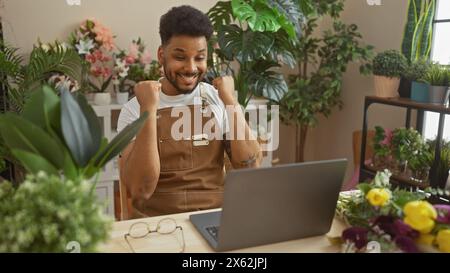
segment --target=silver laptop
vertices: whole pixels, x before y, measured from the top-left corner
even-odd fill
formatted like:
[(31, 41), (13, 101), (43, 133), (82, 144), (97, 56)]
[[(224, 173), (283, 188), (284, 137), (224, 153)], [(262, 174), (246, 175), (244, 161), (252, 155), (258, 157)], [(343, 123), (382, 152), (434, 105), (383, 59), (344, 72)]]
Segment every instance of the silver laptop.
[(330, 230), (339, 194), (347, 165), (347, 159), (333, 160), (282, 165), (270, 168), (235, 170), (228, 173), (225, 180), (225, 190), (222, 211), (190, 215), (190, 220), (201, 234), (217, 252), (272, 243), (325, 234)]

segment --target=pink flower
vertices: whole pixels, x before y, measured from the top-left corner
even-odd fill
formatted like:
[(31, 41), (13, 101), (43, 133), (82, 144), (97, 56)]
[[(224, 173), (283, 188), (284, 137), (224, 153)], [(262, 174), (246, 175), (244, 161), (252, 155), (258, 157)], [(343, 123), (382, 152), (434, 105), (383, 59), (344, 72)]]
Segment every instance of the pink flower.
[(102, 76), (105, 78), (109, 77), (110, 76), (112, 72), (110, 68), (106, 67), (103, 68)]
[(90, 69), (90, 73), (95, 77), (98, 77), (102, 75), (103, 74), (103, 70), (102, 67), (93, 65)]
[(134, 59), (138, 59), (139, 53), (139, 48), (138, 44), (134, 43), (132, 43), (129, 47), (129, 51), (128, 56), (132, 57)]
[(135, 62), (135, 58), (132, 56), (128, 55), (125, 57), (125, 61), (127, 65), (133, 64)]
[(152, 60), (150, 51), (147, 49), (146, 49), (140, 59), (140, 61), (143, 65), (150, 64)]
[(94, 64), (96, 61), (96, 57), (92, 54), (87, 54), (85, 58), (86, 60), (87, 61), (92, 64)]
[(391, 143), (393, 137), (393, 133), (392, 130), (388, 129), (385, 129), (385, 137), (383, 141), (380, 143), (383, 145), (389, 146)]

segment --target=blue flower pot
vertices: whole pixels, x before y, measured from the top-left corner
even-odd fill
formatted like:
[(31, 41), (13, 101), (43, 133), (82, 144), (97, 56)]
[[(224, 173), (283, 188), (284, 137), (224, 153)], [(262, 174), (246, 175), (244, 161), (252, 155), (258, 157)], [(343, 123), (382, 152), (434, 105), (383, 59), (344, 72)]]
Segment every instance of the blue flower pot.
[(411, 87), (411, 100), (419, 102), (425, 103), (429, 102), (429, 85), (425, 83), (421, 83), (419, 82), (413, 81)]

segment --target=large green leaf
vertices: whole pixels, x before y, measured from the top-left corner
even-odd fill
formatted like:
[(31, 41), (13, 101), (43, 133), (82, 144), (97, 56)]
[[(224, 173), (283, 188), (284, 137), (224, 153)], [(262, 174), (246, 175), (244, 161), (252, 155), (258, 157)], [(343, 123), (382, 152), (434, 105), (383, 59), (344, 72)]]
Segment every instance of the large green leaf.
[(276, 15), (273, 10), (268, 7), (266, 2), (257, 0), (250, 3), (255, 4), (255, 8), (248, 3), (247, 1), (243, 0), (232, 0), (231, 3), (233, 14), (238, 18), (240, 22), (247, 22), (251, 30), (259, 32), (269, 31), (270, 32), (275, 32), (279, 30), (281, 26), (278, 21)]
[(92, 107), (91, 107), (87, 101), (85, 96), (82, 94), (77, 92), (76, 97), (79, 106), (87, 120), (90, 132), (91, 132), (93, 139), (95, 147), (99, 147), (102, 139), (102, 131), (100, 123), (98, 118), (95, 112)]
[(43, 171), (50, 175), (58, 175), (58, 170), (48, 161), (44, 158), (36, 154), (25, 151), (18, 149), (12, 149), (11, 151), (14, 156), (22, 163), (26, 170), (34, 174), (40, 172), (38, 171)]
[(80, 107), (68, 90), (62, 90), (61, 95), (61, 125), (64, 138), (67, 145), (75, 161), (80, 167), (84, 167), (98, 150), (99, 146), (98, 142), (94, 140), (94, 137), (90, 130), (88, 122)]
[(49, 86), (46, 85), (37, 91), (32, 93), (30, 97), (27, 101), (23, 109), (22, 116), (26, 119), (30, 121), (44, 129), (50, 130), (51, 126), (60, 124), (60, 103), (60, 99), (55, 93)]
[(125, 128), (105, 147), (98, 157), (95, 162), (95, 166), (100, 167), (104, 166), (108, 162), (120, 153), (138, 133), (146, 120), (148, 116), (148, 112), (144, 112), (144, 113), (141, 117)]
[(301, 23), (304, 19), (303, 15), (301, 12), (298, 4), (291, 0), (268, 0), (269, 4), (278, 16), (278, 21), (283, 29), (286, 31), (291, 39), (295, 39), (301, 36)]
[(237, 60), (241, 63), (257, 60), (267, 55), (270, 51), (274, 43), (273, 35), (265, 33), (248, 31), (244, 31), (235, 25), (231, 25), (229, 26), (224, 26), (218, 37), (220, 48), (224, 51), (226, 55), (230, 55), (235, 56)]
[(425, 57), (428, 59), (430, 55), (429, 55), (431, 51), (431, 41), (433, 29), (433, 21), (435, 13), (435, 1), (430, 1), (430, 3), (426, 10), (426, 19), (424, 23), (424, 29), (422, 33), (421, 42), (420, 52), (417, 53), (419, 54), (417, 58), (418, 59), (422, 58), (420, 57)]
[(0, 132), (7, 146), (12, 149), (18, 149), (37, 154), (41, 156), (58, 168), (62, 168), (64, 159), (64, 155), (60, 149), (60, 147), (54, 139), (42, 129), (31, 122), (21, 117), (11, 113), (7, 113), (0, 116)]
[(87, 179), (89, 179), (93, 177), (96, 173), (98, 173), (101, 168), (102, 167), (95, 166), (95, 163), (96, 161), (100, 156), (108, 144), (108, 139), (104, 137), (103, 137), (101, 141), (100, 147), (98, 150), (98, 151), (90, 161), (83, 172), (83, 176)]
[(266, 61), (261, 61), (254, 64), (251, 72), (247, 74), (247, 79), (251, 86), (251, 88), (256, 95), (265, 97), (276, 102), (280, 101), (283, 96), (287, 93), (288, 89), (286, 82), (281, 74), (276, 72), (270, 69), (279, 67), (278, 63)]
[(411, 52), (412, 40), (414, 35), (414, 31), (418, 20), (418, 15), (416, 7), (417, 3), (421, 1), (422, 0), (409, 0), (408, 8), (407, 19), (404, 30), (404, 34), (402, 42), (402, 54), (410, 60)]
[(231, 2), (218, 1), (207, 13), (208, 16), (213, 26), (216, 30), (221, 26), (229, 25), (233, 20), (232, 13)]

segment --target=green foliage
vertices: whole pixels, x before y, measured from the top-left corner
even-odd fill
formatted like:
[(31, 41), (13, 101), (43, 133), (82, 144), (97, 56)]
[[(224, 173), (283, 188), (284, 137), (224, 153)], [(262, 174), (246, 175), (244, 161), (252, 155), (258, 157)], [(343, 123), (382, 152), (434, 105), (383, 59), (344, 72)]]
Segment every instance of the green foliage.
[[(450, 169), (450, 141), (448, 142), (444, 140), (442, 140), (441, 145), (441, 150), (440, 159), (438, 163), (437, 164), (437, 180), (445, 184), (446, 181), (448, 177)], [(436, 144), (436, 138), (435, 140), (429, 141), (426, 143), (429, 145), (430, 161), (433, 162), (435, 158)]]
[(407, 66), (407, 60), (402, 54), (395, 50), (387, 50), (376, 55), (373, 61), (373, 74), (375, 75), (384, 76), (392, 78), (395, 77), (399, 77), (405, 73)]
[[(263, 96), (278, 102), (287, 90), (287, 85), (278, 68), (280, 64), (294, 65), (294, 58), (288, 49), (301, 33), (300, 24), (302, 17), (297, 1), (285, 0), (272, 0), (268, 1), (256, 0), (252, 1), (235, 0), (228, 2), (219, 1), (207, 13), (218, 36), (212, 38), (209, 47), (208, 63), (212, 70), (209, 74), (210, 79), (224, 74), (231, 72), (235, 81), (235, 87), (238, 91), (238, 102), (245, 107), (253, 95)], [(231, 70), (231, 63), (234, 59), (240, 65), (237, 71)]]
[(392, 142), (393, 154), (396, 159), (401, 162), (408, 161), (415, 158), (419, 152), (425, 149), (425, 142), (420, 133), (416, 130), (412, 128), (407, 129), (405, 128), (396, 128), (393, 132)]
[(23, 64), (23, 59), (18, 53), (18, 49), (6, 46), (4, 51), (0, 52), (0, 67), (2, 67), (0, 74), (1, 78), (1, 83), (5, 85), (8, 95), (8, 99), (11, 106), (12, 110), (20, 112), (31, 93), (39, 88), (47, 81), (49, 77), (56, 73), (64, 74), (76, 81), (81, 82), (81, 74), (82, 60), (74, 49), (69, 48), (58, 42), (53, 43), (44, 47), (40, 42), (38, 46), (35, 46), (30, 54), (28, 64)]
[(10, 113), (0, 115), (0, 134), (8, 148), (19, 162), (31, 173), (36, 173), (40, 170), (44, 170), (50, 174), (63, 174), (69, 179), (75, 180), (88, 179), (95, 175), (105, 164), (119, 153), (139, 131), (148, 116), (147, 112), (127, 127), (108, 144), (107, 140), (102, 138), (100, 124), (92, 108), (88, 104), (84, 96), (80, 94), (70, 94), (67, 90), (63, 90), (60, 98), (56, 96), (55, 91), (48, 86), (43, 86), (42, 88), (34, 92), (33, 96), (28, 100), (21, 115)]
[(413, 62), (422, 59), (430, 59), (431, 45), (433, 30), (433, 21), (436, 8), (436, 0), (409, 0), (409, 3), (407, 17), (402, 44), (402, 52), (404, 56), (406, 56), (409, 62)]
[[(289, 77), (289, 90), (280, 102), (280, 115), (284, 123), (309, 127), (317, 125), (317, 117), (321, 114), (328, 117), (335, 106), (342, 107), (341, 92), (343, 74), (345, 73), (349, 62), (362, 62), (360, 69), (365, 74), (370, 68), (370, 64), (366, 62), (371, 59), (372, 47), (362, 45), (361, 35), (357, 30), (357, 26), (353, 24), (347, 25), (339, 20), (339, 16), (344, 6), (344, 0), (328, 0), (326, 1), (301, 1), (301, 8), (307, 19), (302, 31), (303, 35), (298, 42), (290, 47), (293, 54), (297, 60), (299, 74)], [(329, 16), (333, 21), (332, 28), (323, 32), (322, 36), (315, 35), (318, 20)], [(310, 67), (317, 68), (310, 72)]]
[(448, 86), (449, 80), (449, 71), (444, 66), (434, 63), (429, 66), (429, 67), (424, 77), (423, 76), (423, 81), (433, 86)]
[(390, 140), (386, 141), (387, 136), (386, 133), (385, 129), (379, 126), (375, 126), (375, 136), (374, 134), (373, 144), (374, 154), (378, 156), (384, 157), (389, 155), (390, 153)]
[(28, 175), (23, 183), (16, 189), (8, 182), (0, 183), (0, 214), (2, 218), (0, 225), (0, 252), (68, 252), (67, 244), (72, 241), (80, 243), (80, 252), (92, 252), (96, 250), (96, 246), (107, 239), (112, 221), (104, 216), (101, 205), (97, 203), (95, 195), (89, 182), (76, 180), (68, 180), (55, 176), (49, 176), (42, 171), (35, 175)]
[(429, 69), (430, 65), (425, 59), (418, 59), (420, 60), (415, 60), (410, 63), (407, 67), (406, 71), (404, 72), (403, 77), (411, 81), (413, 81), (422, 82), (426, 74)]

